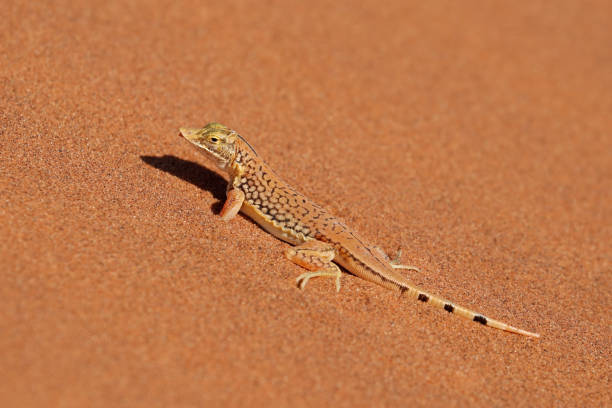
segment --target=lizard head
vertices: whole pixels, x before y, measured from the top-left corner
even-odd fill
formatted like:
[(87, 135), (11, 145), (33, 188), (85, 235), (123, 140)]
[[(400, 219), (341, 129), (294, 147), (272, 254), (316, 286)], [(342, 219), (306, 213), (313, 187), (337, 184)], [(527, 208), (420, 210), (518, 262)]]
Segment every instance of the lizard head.
[(236, 132), (221, 124), (212, 122), (201, 128), (179, 128), (180, 135), (190, 142), (198, 151), (215, 161), (218, 167), (225, 170), (229, 163), (233, 162), (236, 152), (236, 140), (239, 136)]

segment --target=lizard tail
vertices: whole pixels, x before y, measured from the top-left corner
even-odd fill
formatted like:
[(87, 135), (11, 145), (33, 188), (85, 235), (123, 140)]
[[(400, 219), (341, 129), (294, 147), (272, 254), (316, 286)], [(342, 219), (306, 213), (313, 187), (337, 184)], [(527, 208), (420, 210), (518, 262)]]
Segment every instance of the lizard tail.
[(539, 334), (520, 329), (494, 319), (489, 318), (485, 316), (436, 296), (425, 292), (414, 286), (404, 283), (396, 283), (400, 290), (401, 294), (405, 294), (418, 300), (425, 303), (429, 303), (436, 307), (470, 320), (477, 322), (483, 325), (510, 332), (536, 338), (540, 338)]
[[(417, 287), (412, 285), (403, 275), (398, 273), (391, 267), (386, 266), (386, 261), (374, 256), (366, 261), (362, 260), (339, 258), (340, 263), (357, 276), (386, 288), (393, 290), (398, 290), (402, 295), (406, 295), (424, 303), (429, 303), (438, 308), (484, 325), (509, 332), (535, 338), (540, 338), (539, 334), (516, 328), (498, 320), (492, 319), (439, 297), (426, 292)], [(369, 265), (370, 264), (375, 265), (379, 264), (382, 268), (376, 268)]]

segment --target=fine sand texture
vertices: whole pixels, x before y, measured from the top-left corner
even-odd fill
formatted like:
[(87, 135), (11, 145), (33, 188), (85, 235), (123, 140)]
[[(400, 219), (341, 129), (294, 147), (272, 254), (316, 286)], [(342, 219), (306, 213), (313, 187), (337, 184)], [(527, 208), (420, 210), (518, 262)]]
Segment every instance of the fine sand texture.
[[(339, 407), (425, 406), (430, 407), (611, 407), (610, 383), (612, 342), (612, 4), (608, 1), (172, 1), (7, 1), (0, 6), (0, 407), (242, 407), (246, 406)], [(417, 286), (479, 312), (543, 336), (532, 339), (484, 327), (345, 274), (338, 294), (331, 279), (313, 279), (302, 292), (294, 281), (304, 271), (282, 256), (287, 246), (241, 215), (226, 223), (218, 218), (226, 187), (226, 177), (177, 136), (180, 126), (201, 126), (213, 120), (239, 130), (280, 177), (340, 217), (364, 238), (392, 255), (402, 247), (402, 262), (420, 267), (420, 272), (404, 271)]]

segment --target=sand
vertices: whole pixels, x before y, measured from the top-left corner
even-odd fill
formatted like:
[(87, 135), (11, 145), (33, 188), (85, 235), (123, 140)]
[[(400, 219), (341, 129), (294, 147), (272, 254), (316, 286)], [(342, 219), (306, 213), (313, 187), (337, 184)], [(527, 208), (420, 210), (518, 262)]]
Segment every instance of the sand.
[[(92, 1), (78, 6), (68, 1), (7, 1), (0, 22), (0, 403), (4, 407), (239, 406), (531, 406), (610, 406), (612, 187), (612, 9), (609, 2), (483, 2), (421, 1), (307, 2)], [(402, 262), (420, 266), (421, 273), (407, 272), (411, 280), (427, 290), (542, 336), (537, 341), (479, 326), (346, 275), (339, 294), (331, 280), (313, 280), (303, 292), (294, 283), (302, 270), (281, 256), (286, 246), (242, 216), (226, 224), (217, 215), (225, 195), (225, 177), (177, 137), (179, 126), (199, 126), (211, 121), (226, 123), (246, 137), (282, 178), (342, 218), (364, 237), (391, 253), (402, 247)]]

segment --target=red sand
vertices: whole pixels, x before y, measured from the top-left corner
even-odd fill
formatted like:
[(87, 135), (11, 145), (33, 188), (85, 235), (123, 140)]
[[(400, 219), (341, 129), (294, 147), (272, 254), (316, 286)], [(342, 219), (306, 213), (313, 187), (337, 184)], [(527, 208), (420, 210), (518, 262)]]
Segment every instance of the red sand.
[[(9, 0), (0, 19), (0, 206), (2, 271), (0, 275), (0, 406), (258, 406), (610, 406), (612, 187), (612, 34), (610, 2), (445, 2), (285, 2), (160, 2), (92, 2), (77, 8), (69, 1), (39, 2)], [(283, 178), (344, 219), (365, 237), (390, 252), (403, 247), (403, 261), (423, 268), (409, 276), (424, 288), (516, 326), (543, 334), (539, 341), (485, 328), (404, 298), (348, 275), (337, 295), (330, 280), (312, 281), (303, 293), (294, 284), (301, 270), (283, 258), (284, 245), (242, 216), (227, 224), (218, 220), (219, 201), (224, 198), (225, 181), (176, 136), (179, 125), (200, 125), (215, 120), (240, 130)]]

